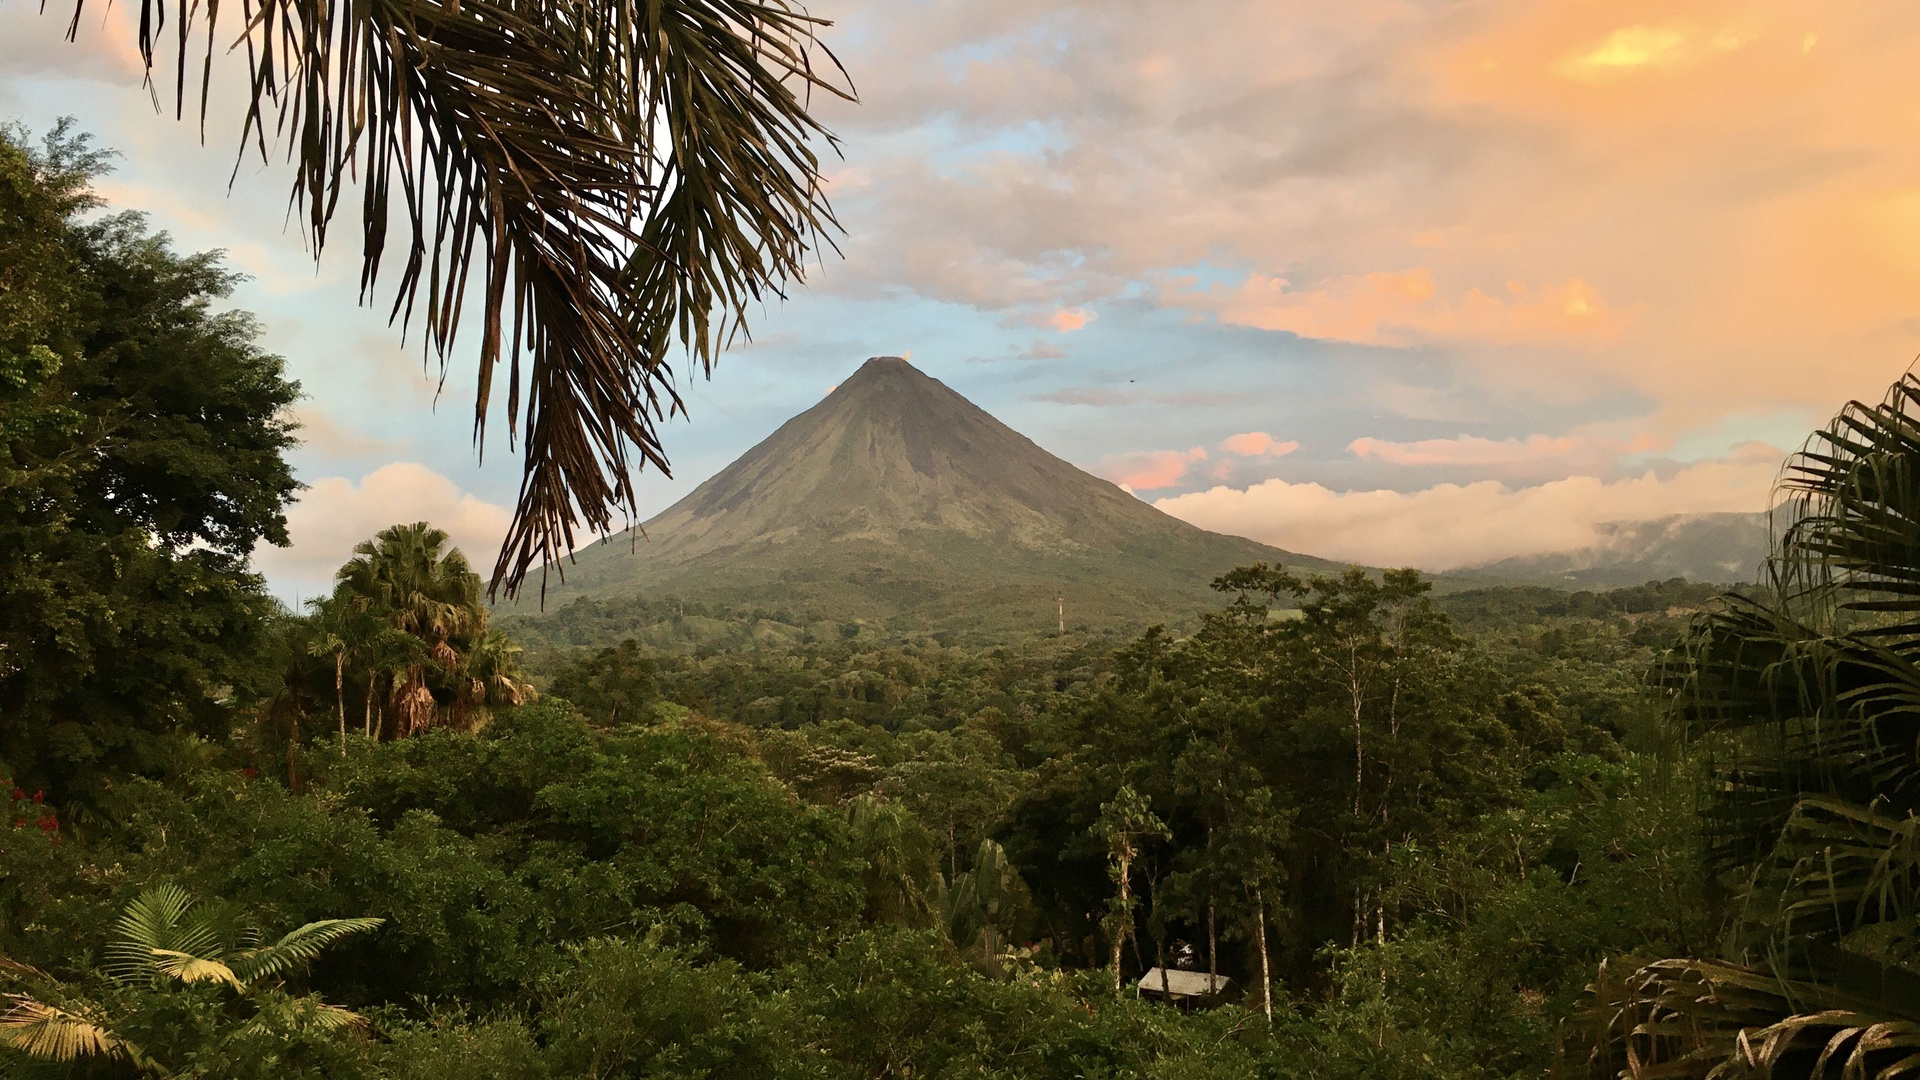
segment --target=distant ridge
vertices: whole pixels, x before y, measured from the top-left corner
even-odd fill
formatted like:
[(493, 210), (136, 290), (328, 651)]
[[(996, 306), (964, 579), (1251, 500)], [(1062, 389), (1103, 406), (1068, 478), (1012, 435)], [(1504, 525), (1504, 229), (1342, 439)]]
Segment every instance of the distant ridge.
[(984, 636), (1054, 631), (1062, 597), (1069, 628), (1131, 629), (1157, 622), (1181, 622), (1220, 602), (1207, 587), (1213, 576), (1256, 560), (1323, 572), (1340, 564), (1198, 529), (1061, 460), (897, 356), (872, 358), (830, 393), (644, 526), (636, 546), (624, 535), (582, 551), (546, 604), (550, 613), (582, 597), (603, 605), (627, 597), (674, 596), (733, 605), (783, 609), (797, 619), (859, 620), (905, 631), (949, 631)]
[(1472, 579), (1547, 584), (1565, 588), (1609, 588), (1682, 578), (1699, 583), (1738, 584), (1756, 581), (1771, 544), (1767, 513), (1702, 513), (1674, 515), (1645, 521), (1604, 524), (1596, 544), (1576, 551), (1512, 558), (1450, 573), (1447, 577), (1461, 581)]

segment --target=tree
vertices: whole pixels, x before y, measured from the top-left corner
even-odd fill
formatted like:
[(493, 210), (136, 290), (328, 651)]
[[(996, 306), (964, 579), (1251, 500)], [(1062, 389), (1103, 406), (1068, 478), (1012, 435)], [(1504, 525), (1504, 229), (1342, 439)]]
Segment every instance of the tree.
[[(525, 436), (522, 492), (491, 582), (513, 594), (531, 565), (564, 558), (580, 525), (603, 534), (636, 509), (632, 468), (669, 467), (655, 423), (684, 406), (674, 387), (668, 352), (676, 343), (708, 373), (721, 347), (745, 330), (745, 308), (804, 276), (806, 258), (823, 231), (833, 227), (813, 140), (833, 141), (809, 112), (812, 93), (853, 98), (835, 62), (814, 41), (822, 21), (787, 0), (673, 0), (645, 5), (468, 0), (452, 4), (329, 4), (314, 0), (271, 0), (240, 15), (218, 5), (174, 7), (176, 114), (186, 107), (190, 39), (204, 29), (207, 45), (197, 73), (204, 130), (216, 42), (246, 39), (248, 108), (240, 138), (268, 158), (268, 139), (282, 139), (295, 167), (293, 197), (317, 257), (342, 194), (357, 183), (362, 196), (363, 285), (373, 289), (394, 224), (406, 249), (391, 314), (408, 322), (421, 305), (428, 345), (446, 364), (471, 281), (482, 299), (475, 426), (483, 434), (498, 367), (505, 362), (509, 434)], [(165, 21), (165, 0), (141, 0), (140, 46), (151, 74)], [(78, 33), (81, 0), (77, 0), (68, 36)]]
[(479, 580), (458, 548), (447, 548), (448, 534), (424, 522), (390, 527), (355, 548), (355, 556), (336, 573), (336, 593), (328, 603), (349, 619), (360, 617), (356, 630), (369, 658), (391, 666), (375, 666), (374, 680), (386, 675), (385, 706), (393, 710), (396, 736), (409, 735), (442, 722), (468, 730), (485, 718), (489, 704), (519, 704), (531, 698), (532, 688), (518, 677), (517, 647), (489, 625)]
[(299, 389), (284, 378), (282, 361), (257, 348), (258, 327), (246, 313), (213, 311), (235, 282), (213, 255), (177, 256), (133, 214), (86, 219), (100, 205), (89, 186), (104, 160), (63, 125), (32, 150), (19, 129), (0, 130), (0, 755), (36, 785), (68, 796), (112, 771), (149, 768), (159, 756), (157, 741), (172, 733), (221, 734), (232, 718), (231, 700), (267, 674), (255, 664), (271, 602), (246, 563), (256, 543), (286, 543), (283, 509), (297, 487), (282, 453), (295, 441), (285, 413)]
[(1132, 868), (1141, 851), (1141, 845), (1150, 838), (1169, 836), (1165, 823), (1153, 813), (1150, 802), (1131, 786), (1123, 785), (1112, 799), (1102, 805), (1100, 816), (1090, 831), (1105, 844), (1112, 878), (1117, 891), (1110, 902), (1106, 927), (1109, 935), (1113, 981), (1116, 994), (1122, 987), (1122, 951), (1125, 940), (1133, 933), (1136, 905), (1131, 888)]
[(1752, 599), (1732, 595), (1697, 622), (1690, 643), (1666, 670), (1678, 733), (1714, 747), (1721, 768), (1708, 789), (1704, 818), (1719, 870), (1740, 883), (1739, 917), (1723, 954), (1662, 959), (1624, 972), (1604, 967), (1593, 988), (1594, 1006), (1575, 1029), (1573, 1062), (1600, 1076), (1621, 1068), (1667, 1077), (1892, 1078), (1920, 1066), (1920, 782), (1920, 667), (1920, 425), (1920, 380), (1909, 373), (1877, 407), (1852, 402), (1788, 464), (1782, 479), (1788, 524), (1778, 537), (1768, 593)]
[(590, 657), (584, 657), (560, 671), (550, 685), (551, 694), (564, 699), (598, 722), (611, 726), (644, 721), (649, 706), (661, 696), (656, 680), (657, 665), (651, 657), (644, 655), (635, 639), (627, 638), (618, 645), (602, 649)]

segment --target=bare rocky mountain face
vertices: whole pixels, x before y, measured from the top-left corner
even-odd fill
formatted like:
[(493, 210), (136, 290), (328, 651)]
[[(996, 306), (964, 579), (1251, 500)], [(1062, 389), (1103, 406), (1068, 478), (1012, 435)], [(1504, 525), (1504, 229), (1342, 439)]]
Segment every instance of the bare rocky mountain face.
[[(617, 622), (620, 602), (669, 597), (781, 613), (789, 626), (824, 621), (991, 636), (1053, 631), (1062, 600), (1068, 628), (1118, 629), (1184, 621), (1221, 602), (1207, 584), (1225, 570), (1259, 560), (1322, 573), (1339, 565), (1194, 527), (1061, 460), (899, 357), (871, 358), (834, 391), (631, 535), (585, 549), (546, 599), (550, 616), (585, 597)], [(593, 637), (619, 632), (605, 625)]]

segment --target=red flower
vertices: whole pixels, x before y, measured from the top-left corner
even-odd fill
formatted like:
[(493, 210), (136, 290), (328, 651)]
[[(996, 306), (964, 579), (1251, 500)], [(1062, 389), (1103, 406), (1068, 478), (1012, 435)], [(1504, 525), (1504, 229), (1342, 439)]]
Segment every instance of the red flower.
[(39, 828), (44, 832), (51, 832), (57, 829), (58, 825), (57, 819), (52, 817), (42, 816), (38, 822)]
[(31, 800), (36, 804), (41, 804), (44, 800), (44, 791), (36, 791)]
[(27, 824), (27, 819), (23, 818), (18, 818), (14, 823), (14, 828), (24, 828)]
[(249, 766), (241, 769), (240, 772), (243, 777), (250, 780), (256, 777), (257, 771), (256, 767)]
[(12, 789), (11, 798), (15, 801), (25, 800), (27, 796), (23, 789), (16, 787)]

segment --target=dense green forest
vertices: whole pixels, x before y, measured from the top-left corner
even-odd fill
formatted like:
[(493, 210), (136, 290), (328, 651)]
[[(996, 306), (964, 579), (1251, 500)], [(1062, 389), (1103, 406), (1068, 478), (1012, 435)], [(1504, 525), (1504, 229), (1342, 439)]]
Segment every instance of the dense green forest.
[[(1920, 1063), (1915, 926), (1915, 536), (1918, 382), (1846, 414), (1788, 477), (1795, 512), (1770, 585), (1738, 596), (1680, 580), (1594, 594), (1500, 587), (1437, 597), (1414, 570), (1301, 577), (1282, 567), (1245, 566), (1213, 582), (1219, 605), (1197, 625), (1118, 638), (1082, 630), (979, 647), (819, 617), (661, 605), (643, 625), (706, 619), (690, 644), (549, 635), (524, 654), (482, 603), (480, 577), (429, 523), (397, 525), (362, 544), (330, 593), (297, 613), (276, 607), (246, 563), (255, 543), (283, 541), (294, 387), (244, 316), (217, 313), (232, 280), (211, 256), (179, 256), (133, 216), (101, 216), (87, 185), (102, 161), (64, 132), (33, 148), (12, 131), (0, 143), (0, 791), (0, 1076), (443, 1077), (1376, 1077), (1898, 1075)], [(1135, 989), (1152, 967), (1224, 975), (1226, 991), (1177, 1009)]]

